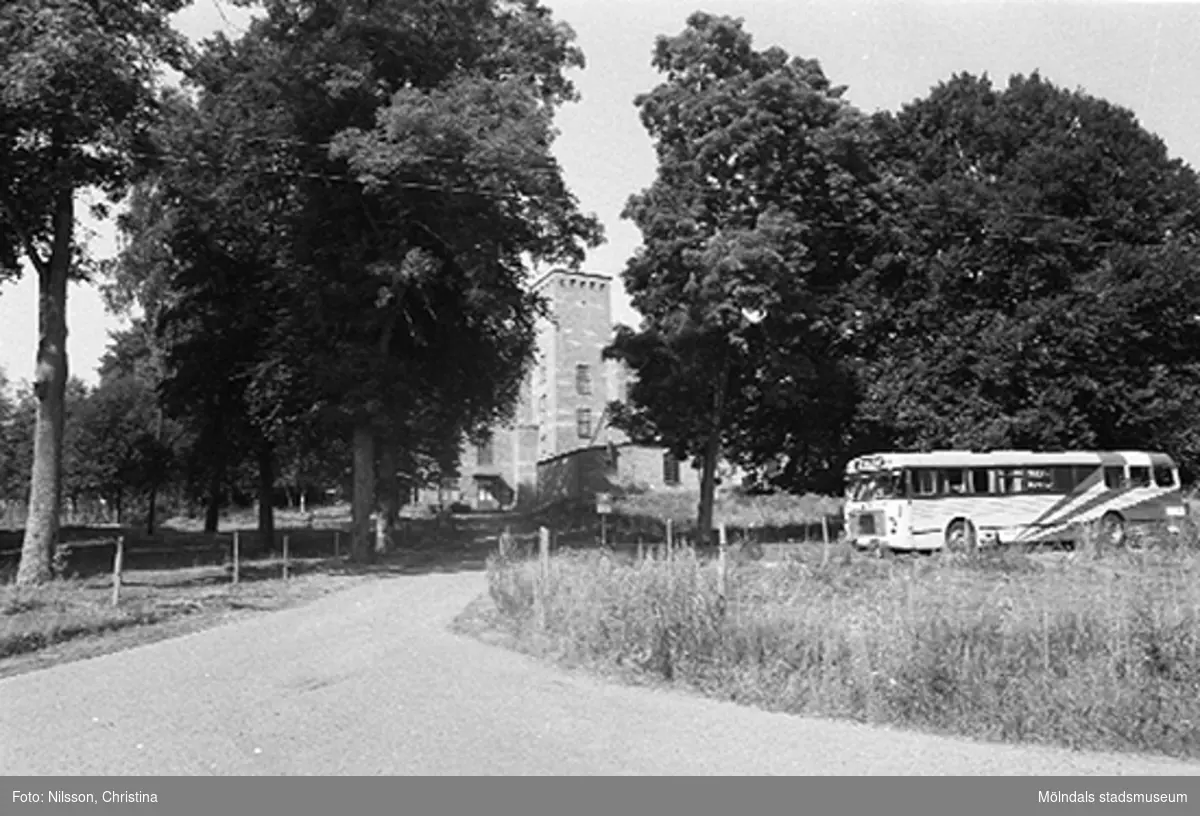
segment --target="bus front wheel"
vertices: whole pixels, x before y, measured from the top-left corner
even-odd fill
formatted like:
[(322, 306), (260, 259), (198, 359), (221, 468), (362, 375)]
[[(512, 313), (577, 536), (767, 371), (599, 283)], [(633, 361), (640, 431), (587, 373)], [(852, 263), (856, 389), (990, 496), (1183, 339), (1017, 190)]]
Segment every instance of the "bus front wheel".
[(947, 529), (945, 539), (945, 547), (948, 552), (967, 552), (974, 551), (977, 547), (977, 536), (974, 526), (970, 521), (963, 519), (956, 519)]

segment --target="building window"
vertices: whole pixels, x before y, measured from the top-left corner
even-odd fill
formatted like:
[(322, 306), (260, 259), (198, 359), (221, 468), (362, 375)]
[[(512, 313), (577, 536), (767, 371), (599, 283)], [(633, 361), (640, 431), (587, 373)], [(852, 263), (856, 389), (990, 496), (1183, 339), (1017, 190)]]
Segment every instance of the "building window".
[(590, 368), (587, 364), (578, 364), (576, 367), (576, 389), (578, 394), (586, 396), (592, 394), (592, 388)]
[(579, 408), (577, 411), (577, 432), (580, 439), (587, 439), (591, 437), (592, 429), (591, 410), (588, 408)]
[(490, 437), (478, 444), (477, 451), (477, 465), (482, 466), (489, 466), (493, 464), (493, 441)]
[(663, 480), (666, 485), (678, 485), (680, 481), (680, 465), (679, 460), (668, 452), (663, 454)]

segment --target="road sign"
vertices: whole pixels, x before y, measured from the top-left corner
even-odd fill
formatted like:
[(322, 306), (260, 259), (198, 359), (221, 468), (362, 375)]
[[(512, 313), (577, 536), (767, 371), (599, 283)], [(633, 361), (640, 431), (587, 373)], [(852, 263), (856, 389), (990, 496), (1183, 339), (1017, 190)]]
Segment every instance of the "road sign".
[(596, 512), (601, 515), (611, 514), (612, 510), (611, 495), (607, 493), (596, 493)]

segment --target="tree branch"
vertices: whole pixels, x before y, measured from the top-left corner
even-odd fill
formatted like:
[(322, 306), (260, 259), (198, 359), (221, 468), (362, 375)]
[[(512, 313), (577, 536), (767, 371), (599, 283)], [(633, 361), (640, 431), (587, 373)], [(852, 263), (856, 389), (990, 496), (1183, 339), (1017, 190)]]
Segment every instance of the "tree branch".
[(16, 213), (14, 209), (5, 197), (0, 197), (0, 206), (7, 215), (9, 224), (18, 237), (25, 252), (38, 273), (42, 276), (48, 275), (50, 271), (50, 266), (49, 262), (41, 258), (33, 243), (32, 238), (20, 225), (16, 218)]

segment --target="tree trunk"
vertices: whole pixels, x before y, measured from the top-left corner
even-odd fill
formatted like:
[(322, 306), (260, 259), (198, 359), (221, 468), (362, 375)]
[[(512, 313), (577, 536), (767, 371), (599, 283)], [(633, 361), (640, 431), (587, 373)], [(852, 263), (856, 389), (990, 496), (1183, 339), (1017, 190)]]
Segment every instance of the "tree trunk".
[[(157, 499), (160, 481), (163, 479), (162, 460), (158, 458), (155, 463), (155, 469), (148, 497), (148, 502), (146, 522), (147, 535), (152, 536), (155, 530), (156, 520)], [(163, 434), (164, 415), (161, 405), (157, 407), (156, 428), (156, 440), (160, 446), (156, 451), (156, 457), (160, 457), (162, 453), (161, 445)]]
[(712, 533), (715, 495), (715, 480), (716, 468), (720, 453), (720, 431), (709, 433), (702, 459), (702, 470), (700, 500), (698, 514), (698, 542), (704, 545), (710, 544), (709, 539)]
[(393, 549), (395, 541), (394, 537), (398, 512), (399, 487), (396, 475), (396, 458), (394, 449), (390, 442), (384, 445), (380, 453), (380, 498), (379, 502), (381, 522), (376, 543), (377, 552), (386, 552)]
[(354, 562), (367, 563), (371, 561), (373, 553), (373, 535), (371, 515), (375, 507), (375, 438), (371, 426), (363, 424), (355, 428), (353, 434), (353, 480), (351, 557)]
[(721, 439), (723, 424), (723, 418), (730, 367), (728, 357), (722, 365), (714, 388), (710, 427), (702, 460), (702, 472), (700, 498), (698, 513), (698, 543), (703, 546), (710, 545), (713, 533), (713, 522), (717, 465), (721, 454)]
[(259, 445), (258, 456), (258, 525), (260, 545), (266, 552), (275, 552), (273, 516), (274, 460), (274, 454), (271, 444), (264, 439)]
[(23, 586), (39, 585), (51, 579), (51, 561), (59, 530), (62, 488), (62, 465), (64, 422), (65, 388), (68, 376), (66, 342), (67, 278), (70, 264), (74, 223), (73, 190), (59, 190), (55, 209), (53, 247), (48, 265), (32, 258), (38, 269), (39, 301), (38, 311), (39, 335), (34, 383), (37, 406), (29, 507), (16, 583)]
[(224, 478), (223, 466), (219, 465), (214, 467), (210, 476), (204, 523), (204, 532), (209, 534), (218, 532), (221, 505), (221, 495)]
[(158, 488), (157, 481), (151, 485), (148, 495), (148, 502), (146, 520), (146, 531), (148, 536), (153, 536), (155, 531), (156, 523), (156, 511)]

